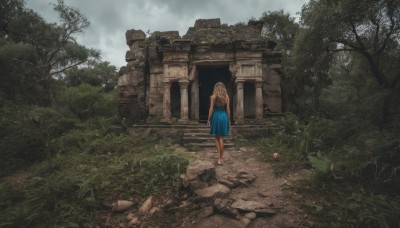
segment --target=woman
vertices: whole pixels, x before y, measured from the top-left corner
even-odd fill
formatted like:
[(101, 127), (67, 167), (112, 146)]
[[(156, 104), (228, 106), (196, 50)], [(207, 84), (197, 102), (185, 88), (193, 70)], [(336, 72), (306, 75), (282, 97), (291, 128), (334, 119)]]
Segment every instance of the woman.
[(226, 88), (222, 82), (217, 82), (214, 87), (213, 93), (210, 98), (210, 105), (208, 117), (207, 126), (210, 126), (210, 134), (214, 135), (214, 139), (218, 154), (218, 164), (221, 165), (223, 164), (224, 136), (228, 136), (229, 132), (230, 122), (229, 96), (228, 96)]

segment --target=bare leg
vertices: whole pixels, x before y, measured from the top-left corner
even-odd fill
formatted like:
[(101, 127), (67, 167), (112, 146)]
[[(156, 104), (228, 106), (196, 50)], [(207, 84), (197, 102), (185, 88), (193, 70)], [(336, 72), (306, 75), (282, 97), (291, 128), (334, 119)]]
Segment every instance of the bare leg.
[(221, 162), (223, 162), (223, 158), (224, 146), (224, 139), (223, 137), (219, 137), (219, 155)]
[(220, 138), (217, 136), (216, 135), (214, 139), (217, 150), (218, 158), (218, 165), (220, 160), (221, 160), (220, 153)]

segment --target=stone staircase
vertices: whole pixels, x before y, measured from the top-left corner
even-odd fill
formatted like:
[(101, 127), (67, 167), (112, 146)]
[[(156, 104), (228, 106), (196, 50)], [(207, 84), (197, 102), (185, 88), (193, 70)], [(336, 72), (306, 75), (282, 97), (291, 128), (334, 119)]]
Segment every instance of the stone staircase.
[[(191, 149), (197, 149), (215, 147), (214, 137), (209, 134), (209, 127), (207, 127), (205, 123), (193, 123), (189, 124), (141, 124), (133, 125), (131, 129), (138, 134), (148, 134), (151, 132), (170, 137), (174, 138), (179, 139), (180, 143), (184, 146)], [(278, 125), (272, 122), (268, 122), (261, 124), (247, 124), (235, 125), (231, 126), (230, 132), (229, 136), (225, 137), (225, 148), (229, 148), (234, 147), (233, 136), (236, 135), (240, 135), (244, 136), (248, 135), (252, 137), (270, 135), (274, 133), (278, 129), (279, 129)]]
[[(160, 135), (177, 138), (181, 137), (181, 144), (186, 147), (193, 149), (199, 148), (204, 148), (215, 147), (214, 137), (209, 134), (209, 128), (205, 124), (199, 123), (201, 124), (176, 124), (172, 125), (162, 124), (143, 124), (133, 125), (131, 129), (138, 134), (148, 134), (151, 130), (151, 132), (155, 132)], [(228, 135), (230, 136), (225, 137), (224, 144), (226, 148), (234, 146), (232, 134)]]
[[(197, 125), (199, 126), (188, 128), (186, 128), (183, 133), (183, 146), (191, 148), (215, 147), (214, 138), (214, 137), (210, 135), (209, 130), (209, 128), (205, 125)], [(224, 139), (225, 144), (224, 145), (226, 148), (234, 146), (232, 134), (229, 134), (229, 136), (225, 137), (225, 141)]]

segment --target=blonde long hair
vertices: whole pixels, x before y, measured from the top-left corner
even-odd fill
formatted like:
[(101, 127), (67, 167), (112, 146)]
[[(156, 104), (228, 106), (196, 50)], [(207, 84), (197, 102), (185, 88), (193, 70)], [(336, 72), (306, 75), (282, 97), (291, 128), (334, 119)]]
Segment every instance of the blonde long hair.
[(225, 85), (221, 82), (217, 82), (214, 87), (213, 94), (214, 96), (215, 94), (215, 102), (218, 104), (225, 104), (227, 103), (228, 95)]

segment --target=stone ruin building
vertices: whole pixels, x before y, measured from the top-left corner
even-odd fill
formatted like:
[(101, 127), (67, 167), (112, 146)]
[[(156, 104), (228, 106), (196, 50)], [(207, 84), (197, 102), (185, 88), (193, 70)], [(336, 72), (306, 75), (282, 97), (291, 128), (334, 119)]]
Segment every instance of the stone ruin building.
[(267, 107), (271, 113), (281, 113), (281, 86), (280, 65), (282, 56), (281, 52), (274, 50), (276, 43), (268, 40), (261, 35), (264, 24), (260, 21), (250, 20), (247, 25), (228, 26), (227, 24), (221, 24), (220, 19), (200, 19), (195, 22), (194, 27), (190, 27), (185, 35), (181, 37), (178, 31), (154, 32), (148, 39), (143, 31), (134, 29), (126, 31), (126, 41), (129, 48), (125, 57), (127, 65), (121, 68), (118, 83), (120, 89), (118, 105), (119, 116), (127, 118), (136, 122), (140, 121), (150, 123), (197, 123), (207, 120), (210, 98), (215, 83), (221, 81), (226, 85), (231, 101), (231, 117), (234, 122), (243, 119), (262, 119), (266, 116), (265, 111)]

